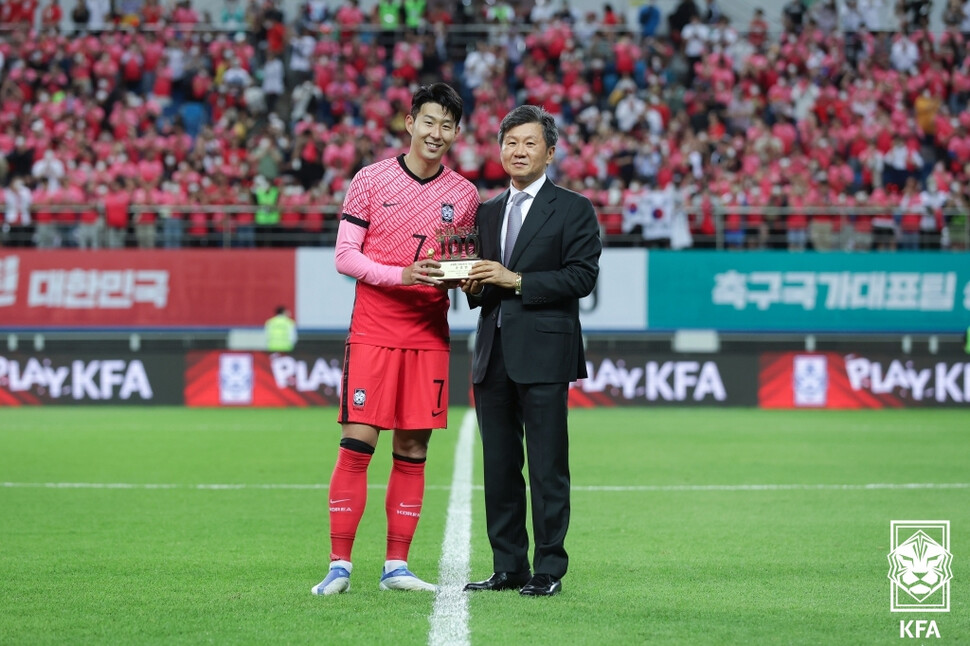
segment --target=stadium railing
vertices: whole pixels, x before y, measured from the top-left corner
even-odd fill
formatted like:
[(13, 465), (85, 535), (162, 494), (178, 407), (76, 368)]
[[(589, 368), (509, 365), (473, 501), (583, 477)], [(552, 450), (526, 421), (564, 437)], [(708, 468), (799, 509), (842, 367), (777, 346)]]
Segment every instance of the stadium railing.
[[(766, 237), (756, 240), (749, 236), (748, 222), (741, 225), (746, 237), (742, 248), (787, 248), (786, 220), (793, 215), (805, 215), (811, 223), (812, 216), (823, 216), (833, 222), (834, 250), (863, 251), (854, 232), (867, 230), (865, 225), (859, 226), (865, 219), (878, 215), (892, 215), (898, 224), (901, 214), (897, 207), (838, 207), (822, 205), (795, 209), (786, 207), (727, 207), (714, 204), (711, 214), (714, 226), (714, 233), (704, 233), (697, 227), (703, 213), (695, 206), (690, 206), (680, 217), (686, 217), (690, 227), (693, 247), (721, 250), (735, 248), (729, 244), (726, 217), (734, 215), (741, 216), (743, 222), (746, 217), (756, 216), (768, 224)], [(138, 213), (156, 214), (156, 246), (162, 248), (163, 222), (175, 214), (182, 214), (182, 229), (178, 246), (201, 246), (230, 249), (239, 246), (238, 225), (232, 217), (238, 214), (254, 214), (259, 208), (254, 205), (134, 205), (129, 208), (130, 222), (125, 237), (125, 247), (137, 247), (134, 229)], [(303, 206), (278, 205), (281, 212), (322, 215), (309, 231), (306, 220), (269, 227), (254, 225), (257, 244), (275, 246), (331, 246), (335, 243), (340, 210), (337, 204)], [(598, 206), (597, 210), (605, 244), (609, 246), (652, 246), (653, 241), (647, 241), (639, 230), (623, 226), (623, 206)], [(104, 247), (104, 207), (98, 203), (81, 205), (34, 204), (31, 212), (52, 213), (63, 240), (62, 246), (76, 246), (76, 221), (69, 221), (63, 215), (94, 211), (99, 213), (98, 227), (101, 231), (100, 247)], [(970, 212), (962, 208), (944, 208), (942, 212), (948, 239), (944, 247), (954, 251), (970, 251)], [(188, 214), (206, 214), (206, 233), (201, 236), (190, 236)], [(33, 241), (10, 241), (8, 231), (0, 240), (0, 245), (33, 246)]]

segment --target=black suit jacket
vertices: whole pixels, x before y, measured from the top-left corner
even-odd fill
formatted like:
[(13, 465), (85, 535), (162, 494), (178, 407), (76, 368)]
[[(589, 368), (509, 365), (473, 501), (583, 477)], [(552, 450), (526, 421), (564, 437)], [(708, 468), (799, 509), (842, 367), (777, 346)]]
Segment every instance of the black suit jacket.
[[(509, 378), (521, 384), (567, 382), (587, 376), (579, 315), (579, 299), (591, 293), (597, 280), (599, 257), (602, 249), (599, 225), (592, 204), (584, 196), (555, 185), (548, 177), (533, 201), (521, 228), (507, 268), (523, 275), (521, 295), (515, 295), (514, 290), (487, 285), (480, 296), (469, 296), (470, 307), (481, 306), (472, 369), (473, 383), (482, 383), (495, 337), (495, 332), (501, 304), (502, 348)], [(484, 259), (501, 261), (501, 229), (509, 194), (508, 190), (478, 207), (477, 219)]]

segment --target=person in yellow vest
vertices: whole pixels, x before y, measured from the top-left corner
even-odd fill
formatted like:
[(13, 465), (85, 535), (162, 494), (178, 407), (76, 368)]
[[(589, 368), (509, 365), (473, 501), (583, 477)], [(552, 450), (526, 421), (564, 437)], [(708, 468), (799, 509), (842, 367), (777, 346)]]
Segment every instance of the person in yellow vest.
[(292, 352), (297, 340), (297, 330), (295, 321), (291, 317), (290, 312), (286, 306), (280, 305), (275, 309), (275, 315), (267, 320), (264, 326), (267, 350), (271, 352)]
[(425, 19), (425, 15), (427, 4), (426, 0), (404, 0), (403, 6), (405, 26), (412, 32), (416, 32), (424, 27)]
[(257, 207), (255, 216), (257, 246), (272, 246), (278, 236), (281, 213), (278, 204), (280, 193), (279, 187), (267, 181), (263, 175), (257, 175), (254, 179), (252, 187), (252, 194)]
[(378, 2), (376, 6), (377, 17), (380, 25), (379, 40), (380, 45), (389, 48), (393, 46), (398, 36), (398, 32), (402, 24), (403, 4), (403, 0), (388, 0)]

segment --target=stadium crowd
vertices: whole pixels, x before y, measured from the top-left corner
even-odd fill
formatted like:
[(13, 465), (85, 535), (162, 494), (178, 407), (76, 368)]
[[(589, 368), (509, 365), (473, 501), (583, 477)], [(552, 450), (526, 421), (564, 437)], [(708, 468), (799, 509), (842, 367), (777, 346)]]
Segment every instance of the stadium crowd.
[[(782, 10), (783, 26), (772, 31), (761, 9), (735, 25), (718, 0), (682, 0), (666, 16), (649, 0), (630, 25), (606, 3), (598, 12), (575, 12), (567, 0), (536, 0), (530, 3), (395, 0), (363, 12), (356, 1), (307, 0), (297, 16), (287, 16), (274, 0), (224, 0), (218, 15), (195, 10), (191, 0), (78, 0), (66, 11), (57, 0), (6, 0), (0, 8), (0, 167), (5, 205), (2, 245), (53, 248), (303, 245), (331, 243), (344, 190), (358, 168), (406, 149), (405, 117), (415, 85), (440, 80), (453, 84), (466, 101), (466, 116), (448, 162), (479, 187), (483, 200), (504, 189), (508, 181), (493, 150), (498, 120), (518, 103), (541, 104), (558, 118), (563, 134), (550, 176), (594, 201), (609, 243), (829, 250), (967, 248), (970, 177), (970, 1), (947, 0), (941, 32), (929, 29), (930, 0), (789, 0)], [(651, 217), (666, 223), (658, 237), (646, 235)]]

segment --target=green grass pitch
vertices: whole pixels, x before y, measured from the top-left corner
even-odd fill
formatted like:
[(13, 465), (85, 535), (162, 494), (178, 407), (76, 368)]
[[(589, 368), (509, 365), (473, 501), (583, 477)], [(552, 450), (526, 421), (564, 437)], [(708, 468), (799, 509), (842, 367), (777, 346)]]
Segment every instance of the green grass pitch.
[[(900, 640), (900, 620), (935, 620), (944, 643), (970, 643), (970, 415), (961, 410), (908, 410), (855, 412), (637, 408), (571, 412), (572, 523), (566, 545), (572, 559), (561, 596), (531, 600), (509, 592), (468, 596), (466, 644), (899, 644), (918, 640)], [(335, 597), (313, 597), (308, 590), (325, 575), (328, 552), (327, 484), (340, 434), (332, 409), (231, 410), (87, 407), (0, 409), (0, 644), (428, 644), (434, 598), (432, 594), (380, 592), (377, 585), (384, 552), (383, 488), (389, 469), (389, 438), (382, 439), (370, 471), (369, 502), (355, 549), (351, 592)], [(950, 613), (890, 614), (888, 561), (890, 520), (950, 520), (953, 576)], [(437, 581), (458, 436), (464, 408), (451, 411), (451, 429), (433, 436), (427, 475), (428, 492), (409, 564), (423, 578)], [(472, 578), (485, 578), (492, 570), (484, 524), (479, 443), (473, 447), (470, 561)], [(934, 485), (920, 488), (891, 487), (911, 483)]]

